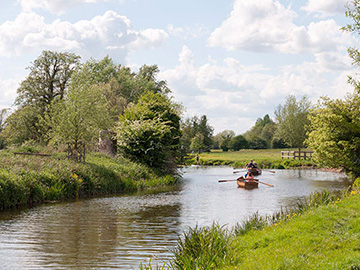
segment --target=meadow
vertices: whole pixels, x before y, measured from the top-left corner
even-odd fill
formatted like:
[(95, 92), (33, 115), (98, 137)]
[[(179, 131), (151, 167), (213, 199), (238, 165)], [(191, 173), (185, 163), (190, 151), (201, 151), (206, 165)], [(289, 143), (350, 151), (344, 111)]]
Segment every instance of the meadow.
[[(317, 165), (311, 160), (301, 160), (285, 159), (281, 159), (281, 151), (293, 151), (298, 149), (263, 149), (259, 150), (245, 149), (238, 151), (230, 151), (224, 152), (220, 150), (214, 150), (210, 152), (204, 152), (200, 154), (200, 165), (227, 165), (237, 167), (244, 167), (251, 159), (258, 164), (260, 168), (286, 169), (286, 168), (307, 166), (313, 167)], [(189, 159), (192, 164), (196, 164), (195, 158), (195, 154), (191, 154)]]

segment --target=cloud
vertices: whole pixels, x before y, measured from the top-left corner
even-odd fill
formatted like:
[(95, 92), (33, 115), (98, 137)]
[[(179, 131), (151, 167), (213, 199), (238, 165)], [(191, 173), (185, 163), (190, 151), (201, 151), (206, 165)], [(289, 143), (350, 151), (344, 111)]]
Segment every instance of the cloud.
[(1, 80), (0, 78), (0, 110), (5, 108), (9, 108), (11, 106), (8, 104), (13, 104), (17, 95), (17, 94), (16, 90), (20, 82), (15, 79)]
[(26, 52), (46, 49), (62, 51), (71, 51), (79, 54), (85, 57), (102, 57), (109, 54), (118, 61), (123, 61), (130, 51), (138, 50), (149, 47), (156, 47), (162, 44), (168, 37), (167, 33), (163, 30), (159, 29), (147, 29), (140, 31), (134, 30), (129, 19), (120, 15), (113, 11), (108, 11), (101, 15), (97, 16), (90, 20), (81, 20), (73, 24), (66, 21), (62, 21), (58, 19), (49, 24), (46, 23), (44, 17), (34, 13), (20, 13), (14, 21), (7, 21), (0, 26), (0, 56), (6, 56), (19, 55)]
[(310, 13), (316, 13), (323, 17), (338, 14), (345, 14), (345, 7), (348, 1), (349, 0), (308, 0), (307, 5), (301, 8), (301, 9), (306, 11)]
[(191, 25), (192, 26), (176, 27), (170, 23), (167, 28), (168, 31), (172, 36), (186, 40), (195, 38), (199, 38), (204, 36), (208, 34), (209, 32), (208, 28), (204, 26), (199, 24)]
[(200, 115), (206, 114), (215, 128), (215, 133), (230, 128), (239, 134), (245, 132), (254, 124), (257, 118), (268, 114), (272, 115), (277, 105), (284, 103), (287, 96), (291, 94), (299, 98), (306, 95), (315, 103), (320, 96), (327, 95), (333, 98), (341, 98), (353, 90), (351, 85), (347, 84), (347, 75), (354, 72), (349, 59), (344, 55), (335, 52), (331, 53), (317, 53), (312, 61), (307, 61), (297, 64), (279, 66), (278, 71), (269, 72), (271, 68), (263, 65), (245, 65), (235, 58), (227, 58), (218, 63), (214, 61), (200, 65), (195, 63), (193, 54), (189, 47), (184, 46), (179, 54), (179, 64), (172, 69), (166, 70), (160, 73), (161, 78), (166, 80), (176, 99), (181, 102), (187, 109), (187, 116)]
[[(107, 2), (112, 0), (73, 0), (69, 1), (59, 0), (20, 0), (20, 4), (24, 12), (31, 12), (34, 10), (39, 9), (46, 10), (54, 14), (60, 15), (64, 13), (69, 9), (83, 4), (102, 2)], [(117, 0), (117, 2), (124, 2), (121, 0)]]
[(271, 0), (245, 1), (235, 0), (233, 9), (229, 18), (224, 21), (221, 26), (215, 29), (211, 34), (208, 40), (208, 45), (214, 47), (222, 47), (230, 51), (239, 50), (259, 52), (277, 52), (289, 54), (326, 52), (344, 50), (345, 46), (352, 46), (359, 43), (347, 33), (341, 31), (339, 25), (333, 20), (312, 22), (307, 26), (297, 26), (293, 22), (297, 15), (290, 7), (285, 7), (277, 1)]

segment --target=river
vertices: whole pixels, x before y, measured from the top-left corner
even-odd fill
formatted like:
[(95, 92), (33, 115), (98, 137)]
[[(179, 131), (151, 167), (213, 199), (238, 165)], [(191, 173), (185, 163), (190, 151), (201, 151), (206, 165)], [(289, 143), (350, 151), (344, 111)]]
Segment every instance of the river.
[(173, 256), (171, 252), (183, 230), (196, 225), (211, 225), (214, 221), (231, 226), (257, 212), (262, 215), (271, 214), (285, 207), (291, 207), (301, 198), (315, 191), (326, 190), (341, 190), (350, 184), (344, 175), (316, 170), (278, 170), (274, 173), (264, 171), (259, 177), (261, 181), (274, 185), (274, 187), (259, 184), (259, 188), (251, 190), (237, 188), (236, 182), (219, 183), (218, 179), (234, 179), (233, 170), (229, 167), (188, 167), (183, 170), (183, 177), (176, 186), (161, 191), (141, 192), (135, 194), (83, 200), (72, 202), (43, 205), (26, 210), (0, 213), (0, 253), (1, 269), (138, 269), (140, 263), (152, 257), (152, 261), (159, 262), (168, 260)]

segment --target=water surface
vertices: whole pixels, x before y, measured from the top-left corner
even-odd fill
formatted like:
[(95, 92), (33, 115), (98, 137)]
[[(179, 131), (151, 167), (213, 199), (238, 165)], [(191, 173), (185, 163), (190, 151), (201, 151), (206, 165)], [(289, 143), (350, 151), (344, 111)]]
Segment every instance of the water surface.
[(272, 187), (259, 184), (259, 188), (251, 190), (238, 189), (236, 182), (219, 183), (218, 179), (236, 179), (232, 169), (228, 167), (190, 167), (183, 170), (183, 178), (178, 185), (162, 192), (151, 192), (103, 198), (98, 198), (73, 202), (45, 205), (22, 211), (0, 213), (0, 257), (2, 269), (138, 269), (139, 263), (153, 257), (153, 261), (165, 261), (171, 258), (171, 252), (183, 230), (196, 225), (211, 225), (214, 221), (231, 226), (257, 212), (261, 214), (271, 214), (285, 207), (292, 207), (300, 197), (307, 196), (312, 192), (326, 189), (331, 190), (340, 190), (348, 185), (347, 179), (342, 175), (314, 170), (277, 170), (275, 174), (265, 171), (259, 180), (276, 186)]

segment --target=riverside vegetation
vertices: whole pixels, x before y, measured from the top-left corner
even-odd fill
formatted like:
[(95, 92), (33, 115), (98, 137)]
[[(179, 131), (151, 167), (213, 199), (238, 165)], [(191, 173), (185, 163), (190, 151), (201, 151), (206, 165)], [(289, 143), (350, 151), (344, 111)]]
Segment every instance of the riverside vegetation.
[(66, 159), (65, 154), (60, 153), (47, 157), (14, 155), (15, 151), (28, 152), (37, 152), (38, 149), (31, 147), (22, 147), (15, 150), (0, 150), (0, 210), (30, 206), (44, 202), (66, 200), (126, 192), (130, 192), (142, 189), (174, 184), (178, 179), (174, 176), (160, 176), (156, 171), (151, 169), (147, 166), (136, 163), (122, 157), (112, 158), (99, 153), (91, 153), (87, 155), (87, 161), (84, 163), (79, 163)]

